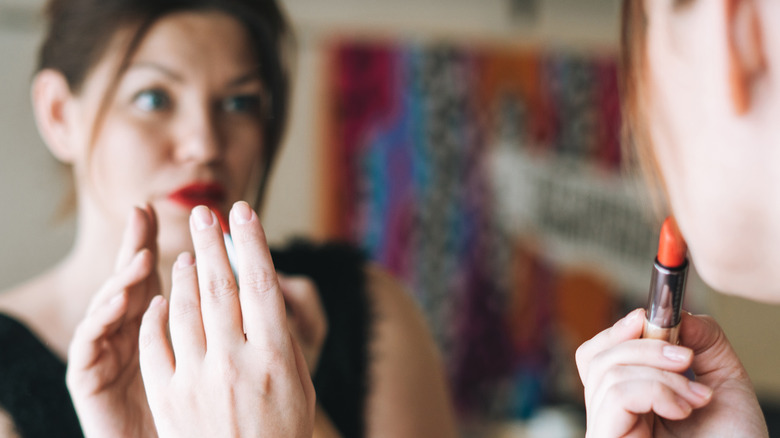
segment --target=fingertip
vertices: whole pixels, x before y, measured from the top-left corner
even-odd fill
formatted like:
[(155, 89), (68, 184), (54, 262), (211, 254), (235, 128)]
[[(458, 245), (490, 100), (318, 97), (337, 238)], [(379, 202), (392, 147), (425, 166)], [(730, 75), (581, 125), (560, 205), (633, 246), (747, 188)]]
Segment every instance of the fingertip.
[(178, 255), (176, 260), (173, 266), (173, 272), (183, 269), (195, 266), (195, 259), (193, 255), (188, 251), (184, 251)]
[(257, 214), (255, 212), (246, 201), (238, 201), (233, 204), (231, 209), (230, 216), (232, 222), (238, 225), (243, 225), (248, 223), (252, 221), (257, 218)]
[(641, 321), (643, 319), (645, 311), (643, 308), (637, 308), (632, 311), (620, 320), (617, 325), (625, 327), (632, 327), (638, 324), (638, 321)]

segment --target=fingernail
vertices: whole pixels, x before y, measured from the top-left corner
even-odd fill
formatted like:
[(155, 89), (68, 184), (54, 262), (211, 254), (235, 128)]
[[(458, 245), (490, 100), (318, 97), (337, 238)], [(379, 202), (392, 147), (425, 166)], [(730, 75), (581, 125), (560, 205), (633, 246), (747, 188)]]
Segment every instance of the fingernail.
[(240, 201), (235, 203), (232, 210), (236, 223), (241, 224), (247, 223), (252, 220), (253, 211), (245, 201)]
[(691, 391), (697, 395), (705, 399), (709, 398), (712, 394), (712, 389), (707, 386), (697, 382), (693, 381), (689, 381), (688, 384)]
[(683, 362), (687, 361), (692, 353), (689, 349), (682, 347), (675, 346), (671, 345), (667, 345), (663, 347), (662, 354), (667, 358), (673, 361), (678, 362)]
[(162, 305), (164, 301), (164, 299), (162, 295), (155, 295), (152, 299), (150, 303), (149, 308), (151, 308)]
[(179, 269), (192, 266), (195, 262), (194, 258), (190, 252), (184, 252), (180, 253), (175, 263), (176, 268)]
[(683, 412), (688, 413), (692, 411), (692, 407), (686, 400), (681, 397), (677, 396), (676, 398), (676, 402), (678, 405), (683, 411)]
[(621, 321), (622, 325), (626, 326), (630, 326), (637, 318), (639, 314), (640, 310), (641, 309), (635, 309), (630, 313)]
[(196, 206), (192, 211), (192, 217), (194, 221), (195, 228), (200, 231), (200, 230), (204, 230), (214, 225), (216, 221), (213, 214), (207, 207), (203, 206)]

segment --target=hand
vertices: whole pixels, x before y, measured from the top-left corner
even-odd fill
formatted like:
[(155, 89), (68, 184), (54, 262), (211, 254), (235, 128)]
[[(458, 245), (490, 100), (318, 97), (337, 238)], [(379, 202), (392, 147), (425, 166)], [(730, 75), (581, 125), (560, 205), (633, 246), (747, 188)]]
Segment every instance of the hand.
[(83, 430), (86, 437), (127, 436), (155, 436), (153, 420), (149, 410), (139, 368), (138, 355), (139, 326), (145, 310), (153, 296), (159, 294), (160, 284), (156, 269), (157, 249), (156, 243), (157, 231), (156, 215), (148, 205), (145, 210), (134, 208), (128, 221), (113, 274), (92, 300), (85, 317), (77, 327), (69, 348), (66, 381)]
[(259, 436), (312, 437), (315, 402), (314, 390), (304, 357), (287, 326), (284, 302), (259, 218), (244, 201), (234, 204), (230, 217), (240, 275), (238, 288), (225, 252), (222, 234), (215, 215), (205, 207), (195, 207), (190, 221), (197, 262), (186, 252), (174, 263), (170, 307), (170, 343), (165, 335), (169, 309), (162, 297), (153, 299), (141, 325), (140, 364), (151, 410), (160, 437), (255, 437)]
[(327, 318), (316, 286), (309, 278), (301, 276), (288, 276), (278, 275), (279, 284), (284, 297), (287, 310), (287, 323), (293, 336), (300, 346), (311, 374), (315, 374), (328, 330)]
[[(587, 412), (587, 437), (657, 437), (674, 436), (697, 437), (767, 437), (768, 433), (761, 410), (747, 374), (721, 329), (711, 317), (683, 314), (680, 330), (680, 347), (663, 341), (639, 338), (643, 330), (644, 310), (638, 309), (582, 345), (577, 352), (577, 365), (585, 390), (585, 400)], [(690, 381), (681, 374), (689, 368), (694, 372), (695, 381)]]

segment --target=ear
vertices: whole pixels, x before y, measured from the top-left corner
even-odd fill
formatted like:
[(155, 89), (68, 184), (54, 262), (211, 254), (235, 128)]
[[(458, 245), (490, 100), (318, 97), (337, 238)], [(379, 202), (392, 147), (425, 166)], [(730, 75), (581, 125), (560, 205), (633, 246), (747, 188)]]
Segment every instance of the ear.
[(54, 156), (62, 162), (71, 163), (74, 158), (74, 152), (69, 139), (70, 128), (69, 123), (68, 105), (73, 97), (68, 84), (63, 74), (54, 70), (46, 69), (37, 73), (34, 78), (32, 88), (32, 100), (35, 118), (39, 130), (46, 144)]
[(728, 40), (728, 68), (732, 105), (737, 115), (743, 115), (750, 109), (753, 86), (756, 80), (767, 68), (762, 33), (762, 24), (755, 0), (726, 0), (726, 20)]

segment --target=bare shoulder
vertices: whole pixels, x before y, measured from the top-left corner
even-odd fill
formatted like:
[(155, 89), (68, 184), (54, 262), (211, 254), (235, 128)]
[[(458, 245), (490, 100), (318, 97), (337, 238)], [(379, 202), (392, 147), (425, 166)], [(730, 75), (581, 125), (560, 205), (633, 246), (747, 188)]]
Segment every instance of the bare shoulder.
[(64, 321), (68, 320), (63, 316), (70, 310), (67, 304), (58, 300), (59, 295), (53, 292), (57, 286), (51, 275), (45, 274), (13, 288), (0, 292), (0, 312), (19, 321), (45, 342), (59, 357), (65, 357), (72, 330)]
[(33, 319), (45, 309), (51, 301), (46, 299), (43, 295), (51, 288), (51, 282), (48, 276), (43, 275), (6, 290), (0, 291), (0, 312), (25, 320)]
[(392, 436), (419, 437), (438, 436), (442, 437), (455, 436), (454, 418), (440, 355), (421, 312), (413, 298), (396, 279), (376, 266), (367, 267), (368, 288), (375, 310), (374, 339), (371, 346), (371, 386), (367, 407), (368, 437)]
[[(417, 320), (422, 323), (422, 314), (417, 304), (402, 284), (388, 272), (375, 265), (369, 265), (366, 269), (367, 287), (370, 298), (374, 304), (374, 309), (381, 324), (391, 324), (395, 322), (406, 322)], [(418, 329), (428, 329), (425, 327), (412, 327)]]
[(15, 426), (11, 418), (4, 410), (0, 409), (0, 438), (18, 438), (19, 436), (15, 428)]

